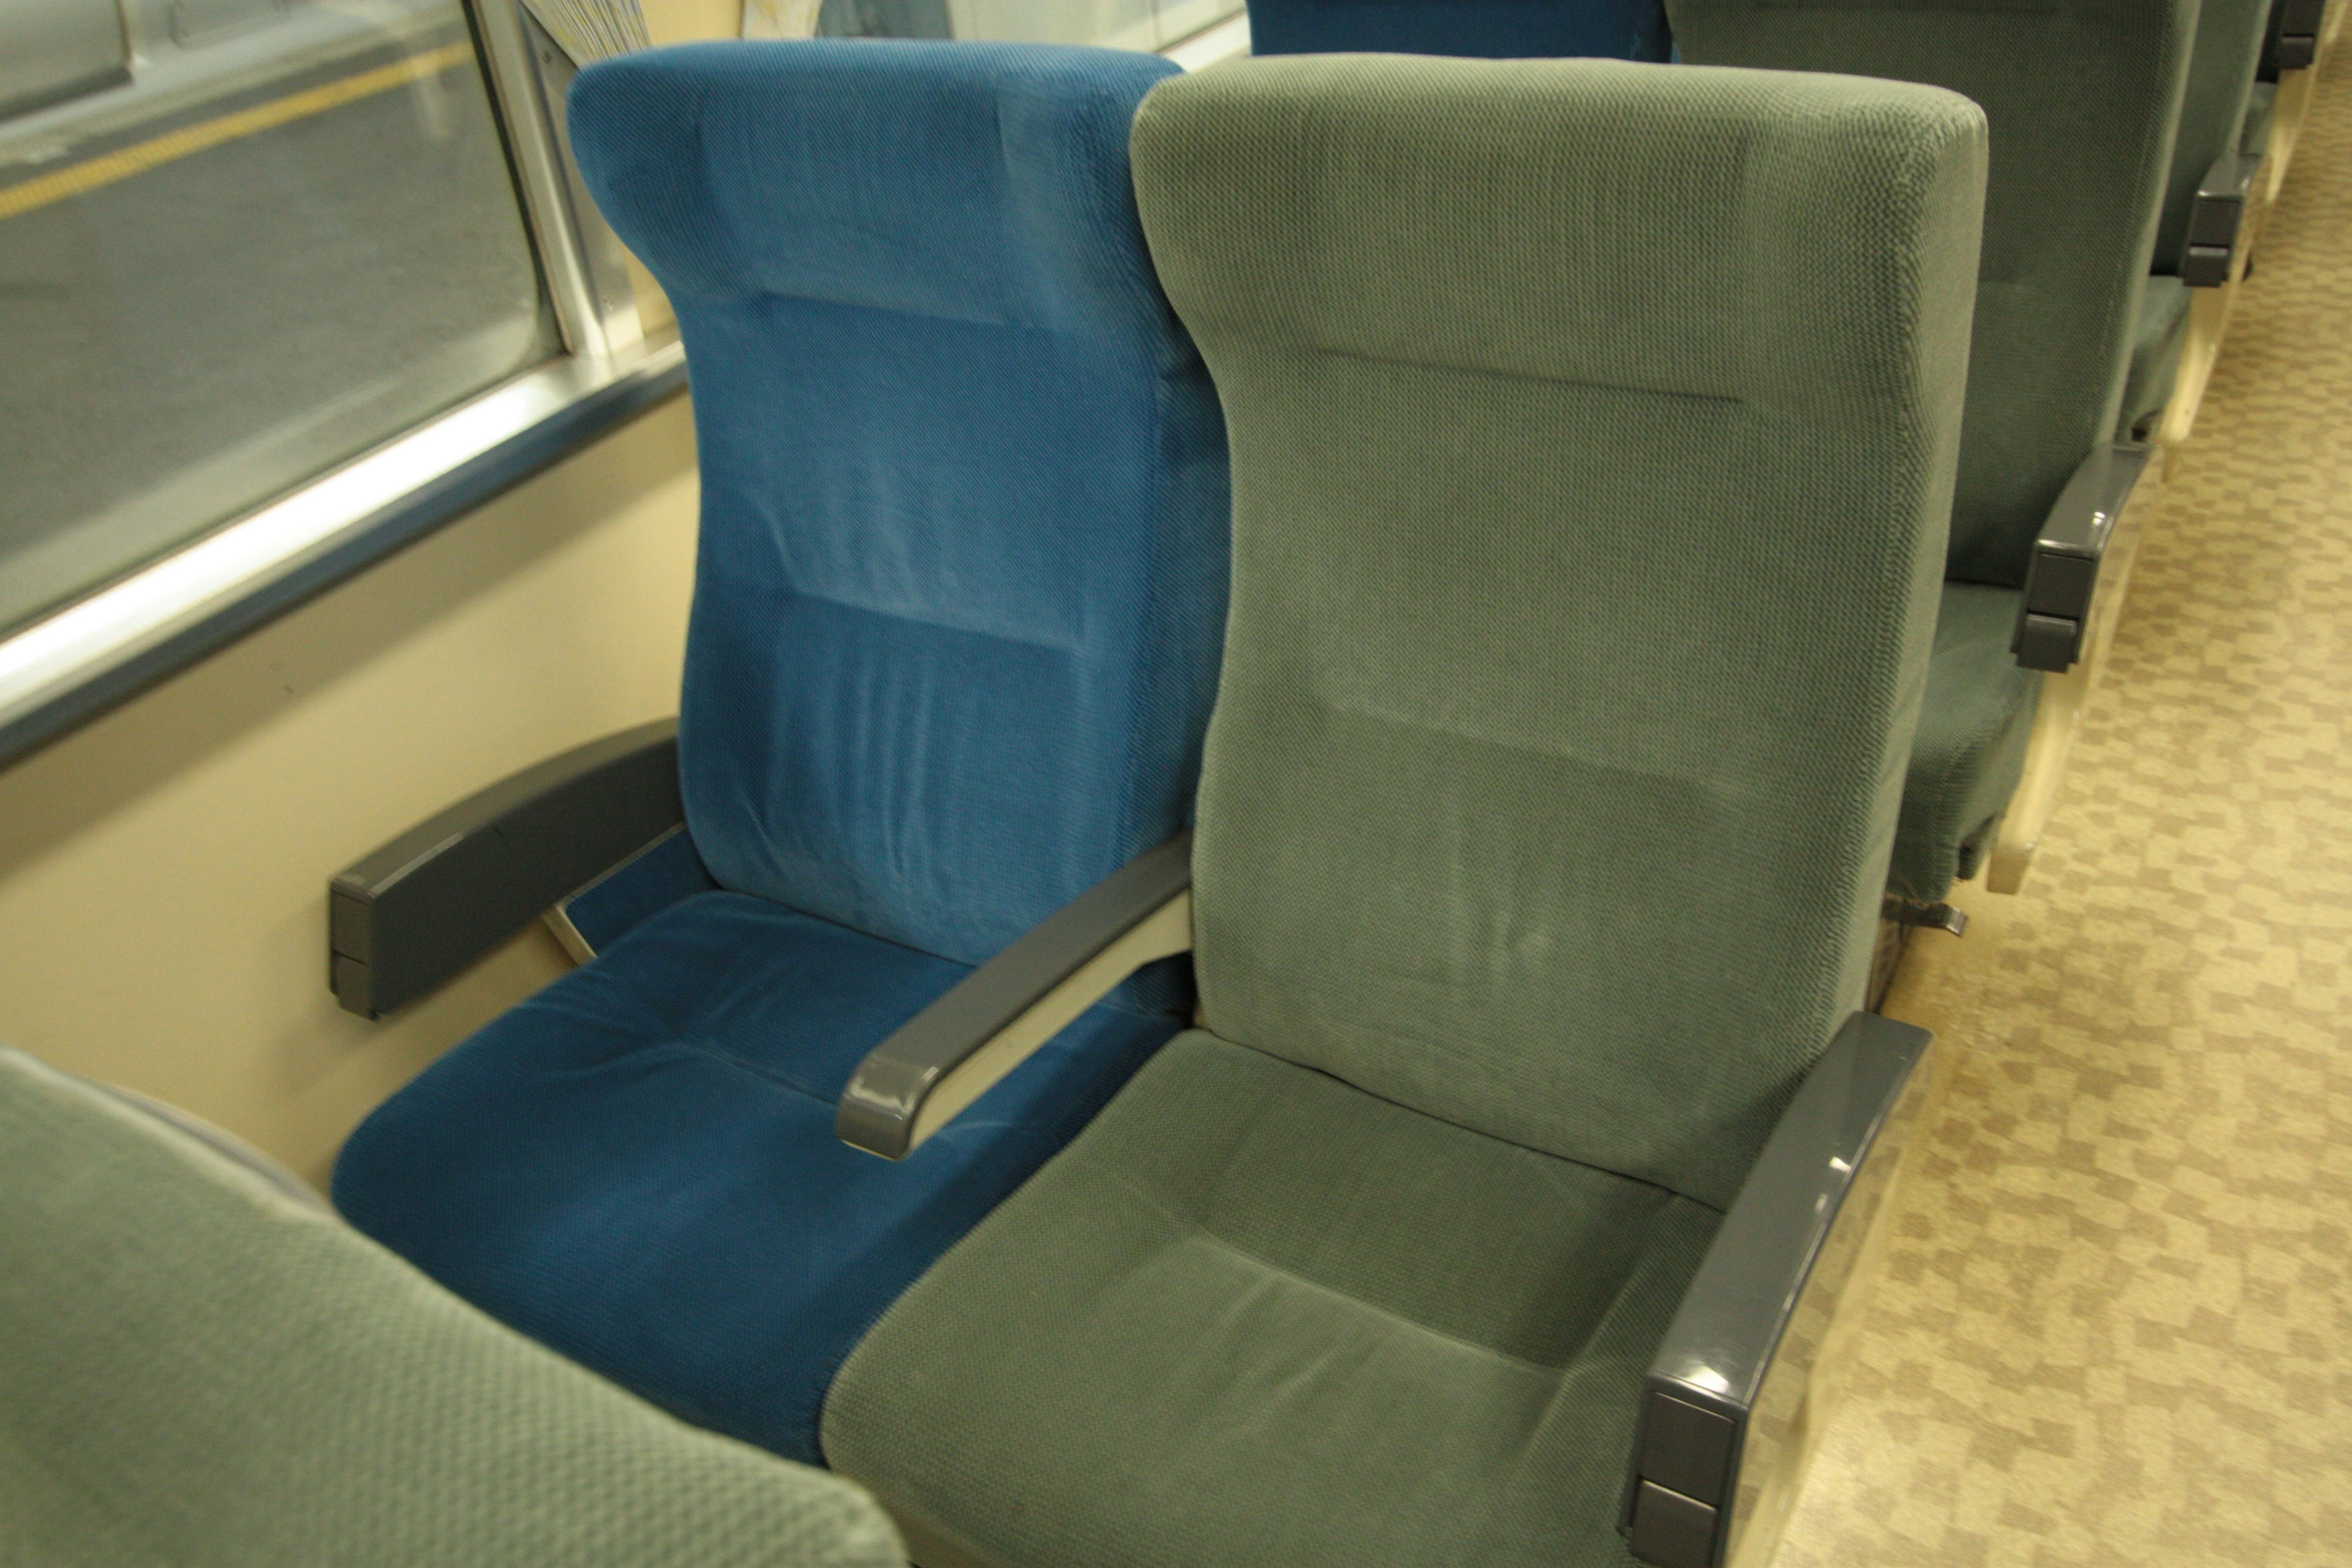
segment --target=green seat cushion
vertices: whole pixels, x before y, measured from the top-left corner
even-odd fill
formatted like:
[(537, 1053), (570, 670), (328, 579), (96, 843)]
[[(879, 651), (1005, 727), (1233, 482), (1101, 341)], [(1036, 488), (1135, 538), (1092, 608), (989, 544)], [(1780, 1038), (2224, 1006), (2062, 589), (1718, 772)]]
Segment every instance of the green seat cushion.
[(1203, 1030), (1180, 1037), (1069, 1146), (918, 1282), (856, 1350), (827, 1396), (824, 1451), (897, 1510), (925, 1568), (1289, 1568), (1626, 1563), (1614, 1526), (1644, 1363), (1781, 1108), (1862, 992), (1929, 647), (1957, 443), (1984, 149), (1978, 110), (1948, 92), (1849, 79), (1632, 65), (1328, 56), (1243, 61), (1161, 83), (1143, 103), (1131, 142), (1139, 207), (1160, 275), (1219, 384), (1234, 451), (1234, 592), (1192, 858)]
[(1889, 886), (1897, 895), (1925, 902), (1943, 899), (1957, 879), (1973, 875), (1988, 845), (1989, 832), (2021, 777), (2042, 675), (2019, 668), (2009, 647), (2021, 595), (2012, 589), (1949, 583), (1943, 590), (1927, 696), (1913, 745)]
[(2201, 0), (2152, 265), (2156, 273), (2178, 275), (2182, 268), (2196, 193), (2212, 164), (2221, 155), (2239, 149), (2264, 39), (2273, 0)]
[(840, 1479), (689, 1428), (487, 1319), (335, 1218), (144, 1111), (0, 1049), (0, 1561), (54, 1568), (412, 1568), (431, 1564), (516, 1568), (879, 1568), (904, 1563), (894, 1531), (869, 1498)]
[(2187, 331), (2191, 290), (2177, 278), (2159, 274), (2149, 278), (2141, 300), (2127, 383), (2117, 428), (2118, 437), (2131, 438), (2162, 412), (2172, 393)]
[(1519, 1147), (1402, 1108), (1316, 1072), (1195, 1030), (1166, 1047), (1087, 1131), (904, 1296), (847, 1362), (828, 1400), (823, 1441), (833, 1464), (877, 1489), (929, 1568), (1139, 1568), (1173, 1563), (1327, 1568), (1433, 1563), (1619, 1566), (1630, 1561), (1613, 1528), (1643, 1368), (1719, 1218), (1715, 1211), (1653, 1186)]

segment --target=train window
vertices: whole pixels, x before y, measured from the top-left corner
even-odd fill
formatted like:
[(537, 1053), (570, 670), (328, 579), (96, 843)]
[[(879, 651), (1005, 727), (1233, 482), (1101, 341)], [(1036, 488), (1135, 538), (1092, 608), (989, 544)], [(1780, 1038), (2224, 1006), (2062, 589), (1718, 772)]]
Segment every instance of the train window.
[(561, 346), (464, 7), (457, 0), (20, 0), (0, 22), (0, 628), (37, 615), (558, 352)]

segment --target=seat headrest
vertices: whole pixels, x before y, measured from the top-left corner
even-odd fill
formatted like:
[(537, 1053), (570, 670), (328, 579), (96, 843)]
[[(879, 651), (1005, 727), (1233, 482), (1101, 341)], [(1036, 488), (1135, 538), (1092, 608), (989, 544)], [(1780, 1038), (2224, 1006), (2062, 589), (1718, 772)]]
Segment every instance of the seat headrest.
[(771, 294), (922, 315), (1087, 335), (1168, 334), (1166, 310), (1139, 248), (1115, 242), (1136, 226), (1125, 151), (1136, 103), (1174, 64), (1136, 52), (999, 44), (825, 39), (698, 44), (635, 54), (595, 65), (580, 75), (569, 98), (572, 141), (586, 184), (610, 222), (682, 306)]

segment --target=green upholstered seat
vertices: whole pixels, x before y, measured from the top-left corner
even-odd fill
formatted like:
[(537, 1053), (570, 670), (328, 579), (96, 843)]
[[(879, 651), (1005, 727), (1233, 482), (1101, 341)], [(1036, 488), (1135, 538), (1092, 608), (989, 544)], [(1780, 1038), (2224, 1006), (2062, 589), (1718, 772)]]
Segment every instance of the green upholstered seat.
[(2273, 0), (2200, 0), (2194, 37), (2152, 262), (2153, 272), (2178, 277), (2181, 272), (2196, 191), (2218, 158), (2240, 151)]
[(2116, 432), (2120, 439), (2150, 437), (2154, 420), (2170, 398), (2186, 341), (2190, 299), (2189, 289), (2177, 276), (2152, 274), (2142, 294)]
[(2152, 261), (2152, 275), (2140, 309), (2118, 431), (2126, 436), (2145, 429), (2170, 395), (2188, 327), (2189, 289), (2181, 281), (2196, 193), (2220, 157), (2240, 152), (2271, 0), (2200, 0), (2197, 26)]
[(1953, 876), (1972, 877), (1980, 862), (1995, 821), (2020, 781), (2041, 677), (2017, 665), (2010, 647), (2021, 595), (2013, 589), (1947, 583), (1942, 593), (1927, 691), (1914, 741), (1889, 885), (1897, 895), (1925, 901), (1939, 897)]
[[(1065, 1157), (1051, 1164), (954, 1259), (942, 1300), (971, 1326), (944, 1354), (868, 1357), (825, 1436), (836, 1463), (915, 1478), (889, 1491), (925, 1568), (958, 1568), (955, 1559), (1009, 1563), (1568, 1563), (1620, 1561), (1613, 1529), (1645, 1363), (1719, 1219), (1717, 1211), (1658, 1187), (1461, 1128), (1199, 1030), (1167, 1046)], [(889, 1426), (937, 1409), (957, 1435), (951, 1443)]]
[[(1933, 84), (1961, 92), (1982, 106), (1990, 127), (1990, 167), (1965, 425), (1947, 573), (1952, 582), (2020, 589), (2040, 527), (2076, 467), (2118, 429), (2171, 163), (2199, 0), (1667, 0), (1681, 56), (1693, 63), (1835, 72)], [(1896, 863), (1916, 868), (1906, 891), (1923, 900), (1942, 898), (1959, 866), (1929, 865), (1931, 850), (1965, 842), (1977, 826), (1942, 818), (1930, 805), (1992, 794), (1989, 778), (1956, 790), (1928, 749), (1918, 752)], [(2001, 674), (2002, 691), (1979, 693), (1975, 701), (2007, 704), (2014, 678)], [(2158, 343), (2149, 368), (2160, 374), (2166, 349)], [(1948, 675), (1937, 689), (1959, 692), (1962, 680)], [(1923, 728), (1948, 727), (1931, 714)]]
[(1154, 261), (1221, 388), (1235, 460), (1234, 605), (1199, 808), (1192, 892), (1204, 1026), (1172, 1042), (1077, 1140), (917, 1283), (854, 1352), (827, 1399), (825, 1452), (895, 1510), (926, 1568), (1189, 1568), (1624, 1563), (1615, 1521), (1644, 1364), (1778, 1113), (1862, 992), (1941, 571), (1982, 177), (1981, 119), (1954, 95), (1882, 82), (1617, 64), (1332, 56), (1244, 61), (1156, 87), (1137, 119), (1132, 158)]
[(491, 1321), (331, 1215), (165, 1121), (10, 1051), (0, 1052), (0, 1563), (55, 1568), (883, 1568), (904, 1561), (891, 1525), (854, 1485), (688, 1427)]

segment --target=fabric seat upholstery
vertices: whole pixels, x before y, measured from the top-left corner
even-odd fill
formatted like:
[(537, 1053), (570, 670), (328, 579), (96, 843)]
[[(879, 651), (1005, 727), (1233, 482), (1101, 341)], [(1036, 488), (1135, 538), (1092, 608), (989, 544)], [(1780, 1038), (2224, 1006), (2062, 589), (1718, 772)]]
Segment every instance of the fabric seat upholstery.
[[(1645, 1363), (1720, 1217), (1715, 1210), (1654, 1186), (1454, 1126), (1267, 1055), (1195, 1031), (1164, 1049), (1095, 1126), (953, 1258), (953, 1300), (984, 1354), (875, 1358), (835, 1422), (832, 1443), (856, 1467), (894, 1443), (875, 1419), (934, 1408), (987, 1410), (992, 1436), (981, 1446), (904, 1445), (951, 1472), (890, 1494), (919, 1561), (1015, 1563), (1555, 1563), (1594, 1561), (1594, 1521), (1614, 1519)], [(1050, 1335), (1013, 1329), (1049, 1287)], [(942, 1491), (956, 1500), (951, 1524), (927, 1513), (918, 1499)], [(1056, 1397), (1011, 1399), (1010, 1389), (1035, 1385)]]
[(907, 1281), (1062, 1142), (1190, 1010), (1185, 966), (1159, 964), (1074, 1025), (934, 1143), (895, 1164), (848, 1151), (834, 1135), (832, 1104), (858, 1059), (975, 965), (1187, 821), (1226, 594), (1223, 422), (1202, 365), (1156, 285), (1135, 215), (1125, 146), (1135, 103), (1171, 64), (1109, 50), (834, 40), (652, 50), (584, 71), (572, 95), (573, 141), (590, 189), (676, 303), (693, 377), (704, 512), (678, 741), (688, 837), (668, 858), (719, 888), (646, 916), (590, 963), (459, 1046), (369, 1119), (339, 1159), (334, 1195), (348, 1215), (477, 1301), (667, 1407), (803, 1459), (817, 1459), (816, 1411), (838, 1357)]
[(1337, 52), (1391, 52), (1488, 58), (1550, 58), (1591, 57), (1664, 61), (1673, 53), (1662, 0), (1254, 0), (1248, 7), (1253, 53), (1259, 55)]
[(2021, 596), (2015, 590), (1947, 583), (1942, 592), (1925, 700), (1913, 743), (1889, 886), (1898, 895), (1926, 901), (1939, 897), (1952, 877), (1974, 876), (1987, 846), (1991, 827), (2018, 784), (2023, 768), (2039, 687), (2039, 675), (2018, 667), (2010, 647)]
[(1591, 61), (1486, 62), (1355, 54), (1239, 62), (1157, 88), (1137, 120), (1134, 164), (1153, 257), (1225, 396), (1235, 461), (1234, 612), (1202, 781), (1193, 882), (1203, 1027), (1165, 1048), (1091, 1127), (911, 1287), (845, 1362), (824, 1413), (826, 1452), (904, 1521), (929, 1568), (1204, 1568), (1210, 1564), (1623, 1563), (1615, 1510), (1641, 1369), (1779, 1110), (1861, 993), (1927, 657), (1958, 431), (1982, 158), (1981, 119), (1957, 96), (1891, 84)]
[(2142, 295), (2116, 433), (2120, 439), (2146, 438), (2151, 434), (2154, 416), (2161, 413), (2170, 398), (2186, 341), (2191, 291), (2178, 277), (2152, 274)]
[[(834, 1136), (837, 1099), (865, 1052), (969, 972), (963, 966), (740, 894), (705, 894), (653, 917), (588, 966), (507, 1014), (355, 1134), (343, 1158), (349, 1172), (398, 1166), (408, 1184), (394, 1202), (378, 1184), (340, 1184), (338, 1198), (371, 1233), (508, 1322), (707, 1426), (791, 1456), (817, 1455), (817, 1415), (834, 1369), (883, 1306), (1081, 1127), (1176, 1026), (1166, 1017), (1099, 1004), (899, 1165), (886, 1164)], [(472, 1223), (447, 1223), (461, 1205)]]
[(2222, 154), (2241, 149), (2272, 6), (2271, 0), (2200, 0), (2197, 22), (2153, 259), (2156, 274), (2179, 276), (2197, 190), (2214, 162)]
[(2195, 196), (2209, 170), (2224, 153), (2238, 153), (2245, 129), (2270, 7), (2269, 0), (2200, 0), (2197, 25), (2152, 262), (2153, 273), (2142, 305), (2118, 431), (2129, 435), (2162, 409), (2169, 398), (2188, 326), (2188, 290), (2181, 281)]
[[(2044, 0), (2027, 7), (1970, 0), (1832, 0), (1801, 5), (1770, 0), (1666, 0), (1682, 58), (1698, 64), (1832, 72), (1927, 83), (1960, 92), (1983, 106), (1990, 131), (1991, 156), (1964, 429), (1947, 574), (1955, 583), (2021, 589), (2039, 529), (2077, 465), (2118, 429), (2171, 163), (2199, 0)], [(1906, 892), (1929, 901), (1946, 894), (1959, 868), (1929, 861), (1952, 843), (1941, 807), (1908, 813), (1895, 863), (1912, 868)], [(1937, 802), (1954, 797), (1954, 784), (1925, 751), (1911, 785)], [(1957, 790), (1969, 799), (1990, 792), (1990, 775)], [(1933, 845), (1909, 837), (1915, 824), (1940, 836)], [(1979, 693), (1984, 704), (2006, 705), (2006, 690)], [(1938, 688), (1958, 692), (1962, 679), (1948, 671)]]
[(507, 1568), (888, 1568), (904, 1561), (892, 1528), (869, 1500), (849, 1484), (679, 1424), (491, 1321), (339, 1221), (167, 1123), (5, 1049), (0, 1053), (0, 1559), (51, 1568), (406, 1568), (424, 1563), (500, 1564)]

